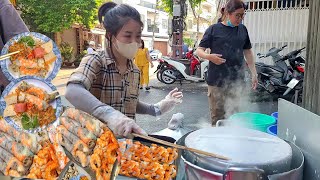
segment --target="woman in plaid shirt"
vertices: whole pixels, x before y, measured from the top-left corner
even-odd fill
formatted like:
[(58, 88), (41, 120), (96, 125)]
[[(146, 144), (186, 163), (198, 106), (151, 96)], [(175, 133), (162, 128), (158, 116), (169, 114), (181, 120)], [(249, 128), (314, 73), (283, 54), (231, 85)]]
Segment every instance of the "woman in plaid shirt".
[(140, 45), (141, 39), (141, 35), (143, 24), (141, 21), (139, 12), (134, 8), (128, 5), (122, 4), (118, 5), (112, 2), (108, 2), (100, 7), (98, 15), (100, 23), (103, 23), (106, 30), (106, 49), (94, 52), (93, 54), (88, 55), (83, 58), (80, 65), (70, 78), (67, 86), (66, 97), (75, 107), (91, 114), (107, 124), (110, 129), (116, 134), (126, 136), (132, 132), (143, 134), (147, 133), (137, 125), (134, 120), (136, 113), (156, 116), (172, 110), (177, 103), (181, 102), (182, 93), (175, 89), (168, 94), (165, 99), (153, 105), (140, 102), (138, 98), (140, 74), (139, 69), (134, 65), (132, 60)]

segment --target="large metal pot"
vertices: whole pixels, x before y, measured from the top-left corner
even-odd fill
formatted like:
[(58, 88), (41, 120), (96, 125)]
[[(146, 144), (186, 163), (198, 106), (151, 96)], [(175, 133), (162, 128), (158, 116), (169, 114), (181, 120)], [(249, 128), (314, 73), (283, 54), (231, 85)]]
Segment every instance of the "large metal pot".
[[(286, 143), (292, 152), (291, 156), (290, 153), (287, 157), (279, 157), (280, 160), (272, 161), (264, 163), (259, 163), (255, 162), (249, 163), (244, 163), (232, 161), (225, 161), (213, 158), (210, 158), (196, 154), (186, 151), (182, 152), (183, 167), (185, 167), (185, 178), (187, 179), (194, 180), (198, 179), (205, 180), (239, 180), (251, 180), (270, 179), (274, 180), (279, 179), (302, 180), (302, 174), (303, 164), (304, 160), (303, 155), (299, 149), (294, 145), (290, 143), (288, 144)], [(266, 134), (261, 132), (252, 130), (239, 128), (223, 127), (223, 129), (211, 128), (216, 131), (233, 132), (233, 131), (242, 133), (247, 131), (251, 132), (254, 131), (254, 135), (257, 132), (259, 138), (259, 133)], [(179, 141), (178, 139), (177, 144), (186, 145), (185, 141), (188, 136), (191, 137), (190, 133), (183, 136)], [(202, 147), (198, 147), (198, 149), (209, 150)], [(256, 146), (257, 150), (262, 147)], [(214, 148), (211, 152), (215, 152)], [(268, 138), (269, 136), (267, 133), (266, 136)], [(271, 140), (274, 140), (272, 135)], [(266, 139), (267, 142), (271, 139)], [(291, 162), (291, 157), (294, 159)], [(213, 143), (219, 143), (217, 142), (210, 142)], [(185, 179), (180, 177), (179, 179)]]

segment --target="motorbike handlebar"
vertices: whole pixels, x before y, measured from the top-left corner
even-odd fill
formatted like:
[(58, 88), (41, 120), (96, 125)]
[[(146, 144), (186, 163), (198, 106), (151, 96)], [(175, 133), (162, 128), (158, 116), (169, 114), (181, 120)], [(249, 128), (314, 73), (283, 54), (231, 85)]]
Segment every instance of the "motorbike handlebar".
[(289, 56), (298, 55), (300, 53), (305, 49), (307, 48), (305, 47), (303, 47), (303, 48), (293, 51), (287, 54), (286, 56), (291, 57)]
[(267, 56), (265, 54), (257, 53), (258, 58), (265, 58)]
[(280, 48), (282, 50), (288, 46), (286, 45), (285, 45)]
[(295, 50), (287, 54), (277, 61), (275, 62), (284, 61), (287, 59), (290, 59), (292, 57), (290, 56), (297, 55), (300, 53), (305, 49), (307, 48), (305, 47), (302, 48), (297, 50)]
[(305, 47), (302, 48), (298, 51), (302, 51), (307, 48)]

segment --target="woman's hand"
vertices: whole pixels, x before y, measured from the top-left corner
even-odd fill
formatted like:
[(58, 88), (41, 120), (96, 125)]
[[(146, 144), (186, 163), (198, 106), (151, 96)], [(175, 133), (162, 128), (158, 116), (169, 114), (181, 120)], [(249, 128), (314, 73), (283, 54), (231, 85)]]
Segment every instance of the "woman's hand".
[(174, 109), (175, 105), (182, 102), (183, 93), (178, 91), (178, 88), (176, 88), (169, 92), (169, 93), (165, 98), (153, 106), (160, 108), (159, 109), (161, 114), (168, 112)]
[(252, 89), (255, 90), (256, 90), (256, 89), (258, 85), (258, 81), (257, 74), (253, 75), (252, 76)]
[(206, 59), (210, 61), (217, 65), (220, 65), (226, 62), (226, 60), (222, 58), (221, 59), (222, 55), (220, 54), (208, 54), (205, 56), (205, 60)]
[(102, 121), (102, 122), (106, 123), (108, 127), (112, 130), (114, 134), (125, 137), (132, 133), (132, 132), (144, 135), (148, 135), (147, 134), (142, 128), (138, 126), (134, 120), (128, 117), (119, 111), (116, 110), (109, 106), (100, 106), (91, 114), (96, 117)]
[[(122, 117), (118, 119), (117, 118), (117, 122), (111, 122), (117, 125), (113, 128), (113, 131), (114, 133), (125, 137), (134, 132), (135, 133), (143, 135), (147, 135), (147, 133), (140, 127), (136, 124), (134, 120), (127, 117)], [(108, 125), (110, 126), (110, 122)]]

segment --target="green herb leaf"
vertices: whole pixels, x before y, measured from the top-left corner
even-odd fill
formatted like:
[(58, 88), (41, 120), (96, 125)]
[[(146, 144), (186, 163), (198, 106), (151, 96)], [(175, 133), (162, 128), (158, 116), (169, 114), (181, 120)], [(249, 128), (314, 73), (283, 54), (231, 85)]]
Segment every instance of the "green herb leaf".
[(35, 46), (35, 42), (34, 39), (30, 36), (26, 36), (24, 37), (23, 37), (17, 42), (22, 43), (23, 43), (30, 47), (34, 47)]
[(39, 124), (37, 116), (36, 115), (33, 119), (32, 124), (33, 122), (33, 128), (39, 127)]
[(39, 124), (37, 116), (30, 117), (26, 114), (23, 114), (21, 120), (22, 125), (25, 130), (27, 130), (39, 127)]
[(28, 129), (32, 128), (32, 124), (30, 124), (30, 119), (28, 115), (24, 113), (23, 115), (22, 113), (21, 124), (22, 122), (22, 126), (25, 130), (29, 130)]

